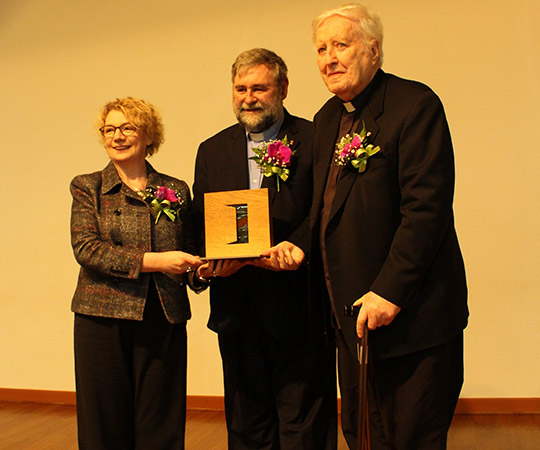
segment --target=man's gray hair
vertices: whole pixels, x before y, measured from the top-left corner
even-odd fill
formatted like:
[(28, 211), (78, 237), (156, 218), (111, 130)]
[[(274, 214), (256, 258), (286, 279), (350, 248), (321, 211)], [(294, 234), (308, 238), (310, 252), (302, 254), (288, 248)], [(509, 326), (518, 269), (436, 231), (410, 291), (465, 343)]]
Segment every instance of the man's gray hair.
[(262, 64), (267, 66), (269, 68), (273, 75), (277, 85), (281, 87), (287, 80), (287, 67), (282, 58), (272, 51), (262, 48), (256, 48), (242, 52), (238, 56), (232, 66), (232, 79), (234, 83), (235, 75), (241, 75), (246, 71), (254, 67)]
[(383, 59), (383, 28), (380, 16), (369, 11), (367, 7), (361, 4), (346, 4), (339, 7), (324, 12), (314, 19), (312, 23), (313, 40), (315, 43), (317, 28), (327, 19), (333, 16), (340, 16), (352, 21), (358, 31), (360, 38), (366, 45), (370, 46), (373, 38), (379, 43), (380, 63), (382, 67)]

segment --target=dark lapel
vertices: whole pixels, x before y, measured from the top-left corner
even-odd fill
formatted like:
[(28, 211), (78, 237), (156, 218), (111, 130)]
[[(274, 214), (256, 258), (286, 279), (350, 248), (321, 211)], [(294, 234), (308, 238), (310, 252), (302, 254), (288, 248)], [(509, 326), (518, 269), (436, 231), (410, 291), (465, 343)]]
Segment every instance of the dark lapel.
[[(359, 133), (365, 124), (366, 130), (371, 133), (370, 140), (374, 142), (379, 132), (379, 127), (376, 120), (382, 113), (386, 80), (382, 71), (379, 71), (377, 79), (374, 80), (373, 91), (370, 95), (369, 99), (363, 108), (360, 114), (360, 120), (357, 128), (354, 132)], [(329, 217), (329, 223), (336, 213), (342, 206), (348, 196), (353, 185), (356, 179), (362, 175), (350, 166), (342, 167), (340, 176), (336, 188), (336, 192)]]
[(231, 190), (249, 189), (249, 177), (247, 155), (247, 142), (244, 128), (237, 124), (232, 131), (229, 140), (224, 143), (224, 164), (226, 164), (222, 172), (230, 177)]
[(343, 108), (341, 100), (336, 97), (334, 97), (332, 106), (327, 115), (328, 119), (326, 125), (320, 125), (325, 128), (323, 133), (317, 132), (321, 137), (319, 142), (317, 142), (318, 151), (320, 152), (317, 163), (314, 169), (314, 182), (313, 205), (313, 211), (320, 211), (322, 207), (322, 200), (329, 169), (333, 159), (336, 141), (340, 126), (340, 122)]

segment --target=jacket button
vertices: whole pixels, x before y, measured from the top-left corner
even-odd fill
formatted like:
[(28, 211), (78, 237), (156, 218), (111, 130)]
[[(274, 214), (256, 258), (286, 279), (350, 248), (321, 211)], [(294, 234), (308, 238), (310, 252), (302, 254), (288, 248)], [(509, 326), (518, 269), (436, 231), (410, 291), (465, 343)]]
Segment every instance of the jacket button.
[(120, 216), (121, 215), (121, 211), (117, 209), (114, 211), (114, 215), (116, 216)]

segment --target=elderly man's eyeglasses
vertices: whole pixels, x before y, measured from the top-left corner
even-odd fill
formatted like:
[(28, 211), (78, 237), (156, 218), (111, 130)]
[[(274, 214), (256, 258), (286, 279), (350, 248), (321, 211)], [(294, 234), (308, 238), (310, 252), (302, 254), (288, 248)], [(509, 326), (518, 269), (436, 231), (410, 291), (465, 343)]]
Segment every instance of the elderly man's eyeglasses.
[(110, 125), (105, 125), (99, 129), (103, 136), (107, 138), (112, 138), (115, 134), (117, 129), (119, 129), (121, 133), (125, 136), (131, 136), (137, 131), (137, 127), (129, 123), (127, 123), (117, 127)]

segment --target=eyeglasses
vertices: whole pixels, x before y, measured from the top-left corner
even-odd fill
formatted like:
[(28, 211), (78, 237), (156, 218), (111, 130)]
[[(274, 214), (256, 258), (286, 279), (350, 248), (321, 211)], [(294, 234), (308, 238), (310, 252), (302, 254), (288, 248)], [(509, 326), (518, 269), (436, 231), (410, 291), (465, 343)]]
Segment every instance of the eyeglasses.
[(100, 128), (99, 130), (104, 137), (108, 138), (112, 138), (116, 134), (116, 130), (119, 129), (121, 133), (125, 136), (131, 136), (137, 131), (137, 127), (129, 123), (125, 123), (118, 127), (110, 125), (106, 125)]

